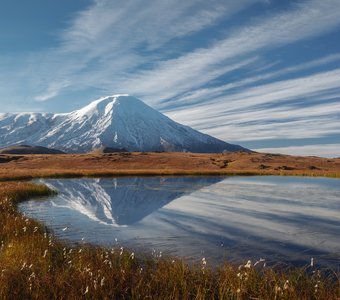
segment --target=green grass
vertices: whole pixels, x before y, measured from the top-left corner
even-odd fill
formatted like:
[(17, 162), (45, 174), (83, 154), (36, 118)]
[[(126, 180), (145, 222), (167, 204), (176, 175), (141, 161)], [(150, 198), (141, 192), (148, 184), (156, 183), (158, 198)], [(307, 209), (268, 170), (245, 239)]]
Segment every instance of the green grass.
[(281, 271), (265, 267), (260, 263), (255, 268), (253, 264), (238, 266), (226, 263), (217, 269), (210, 269), (209, 262), (202, 262), (193, 266), (180, 260), (152, 255), (134, 254), (117, 246), (111, 249), (86, 245), (72, 246), (56, 239), (44, 226), (33, 220), (28, 219), (17, 211), (16, 204), (30, 197), (47, 195), (54, 193), (44, 186), (29, 183), (7, 182), (0, 184), (0, 299), (340, 299), (340, 285), (338, 272), (327, 276), (318, 271), (308, 272), (304, 269), (296, 269)]

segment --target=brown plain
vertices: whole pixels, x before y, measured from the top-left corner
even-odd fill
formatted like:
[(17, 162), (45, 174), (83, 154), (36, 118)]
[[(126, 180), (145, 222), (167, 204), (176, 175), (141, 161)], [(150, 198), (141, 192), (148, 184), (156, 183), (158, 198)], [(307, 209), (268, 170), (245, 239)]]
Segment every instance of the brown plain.
[(28, 179), (39, 177), (70, 177), (93, 176), (120, 176), (137, 175), (141, 176), (156, 175), (282, 175), (313, 176), (340, 177), (340, 158), (331, 159), (316, 157), (306, 157), (259, 153), (248, 153), (242, 152), (219, 154), (175, 153), (157, 153), (153, 152), (139, 153), (129, 153), (92, 154), (30, 155), (0, 155), (0, 180)]

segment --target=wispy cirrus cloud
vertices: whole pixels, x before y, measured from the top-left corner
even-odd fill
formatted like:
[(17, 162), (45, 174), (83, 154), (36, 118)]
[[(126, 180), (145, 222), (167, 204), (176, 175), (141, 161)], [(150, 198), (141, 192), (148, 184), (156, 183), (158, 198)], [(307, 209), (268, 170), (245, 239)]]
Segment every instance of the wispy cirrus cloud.
[[(332, 30), (340, 24), (340, 12), (334, 8), (337, 0), (307, 1), (293, 5), (290, 10), (269, 15), (264, 18), (252, 20), (242, 26), (236, 26), (230, 30), (226, 30), (223, 38), (214, 42), (207, 40), (205, 47), (201, 44), (193, 45), (187, 49), (177, 49), (178, 39), (202, 30), (255, 3), (264, 1), (235, 1), (228, 2), (217, 0), (208, 3), (204, 1), (154, 1), (150, 6), (139, 0), (128, 1), (116, 1), (98, 0), (86, 10), (79, 13), (69, 27), (62, 33), (60, 46), (40, 55), (40, 64), (33, 69), (40, 75), (33, 77), (38, 93), (36, 100), (47, 100), (56, 96), (62, 91), (82, 89), (89, 87), (95, 87), (106, 93), (113, 91), (124, 92), (140, 96), (157, 107), (162, 107), (160, 100), (167, 100), (169, 105), (176, 106), (178, 97), (188, 92), (192, 93), (232, 70), (251, 66), (248, 62), (258, 58), (259, 52), (316, 36)], [(37, 57), (33, 55), (29, 67), (36, 62)], [(177, 42), (172, 44), (173, 39)]]
[(45, 101), (58, 95), (58, 91), (69, 86), (70, 83), (67, 81), (60, 81), (56, 82), (52, 82), (48, 87), (44, 93), (38, 96), (37, 95), (35, 99), (39, 101)]
[[(48, 94), (54, 97), (64, 89), (80, 89), (92, 86), (108, 91), (127, 88), (121, 84), (127, 80), (132, 80), (130, 75), (140, 70), (153, 68), (169, 56), (180, 55), (181, 51), (177, 46), (170, 43), (173, 39), (179, 39), (213, 25), (220, 19), (236, 13), (240, 10), (262, 0), (255, 1), (247, 0), (226, 3), (222, 0), (202, 1), (181, 1), (177, 0), (167, 1), (153, 1), (146, 6), (145, 1), (133, 0), (128, 2), (124, 1), (115, 1), (99, 0), (87, 9), (79, 13), (68, 29), (61, 34), (61, 46), (48, 51), (43, 56), (39, 74), (43, 74), (50, 82), (44, 92), (36, 98), (48, 100)], [(59, 81), (64, 82), (65, 78), (71, 84), (65, 87)], [(50, 68), (54, 69), (53, 76), (49, 75)], [(43, 89), (44, 81), (39, 85), (39, 89)], [(32, 56), (32, 63), (35, 63), (36, 57)]]
[[(236, 60), (240, 62), (244, 59), (249, 59), (249, 56), (258, 55), (260, 50), (271, 49), (298, 41), (314, 37), (334, 29), (340, 25), (340, 11), (334, 8), (337, 2), (333, 0), (327, 0), (325, 1), (311, 1), (300, 3), (300, 5), (295, 5), (294, 9), (265, 18), (251, 23), (236, 29), (225, 38), (206, 48), (200, 49), (184, 54), (177, 58), (162, 61), (151, 70), (144, 71), (140, 71), (133, 75), (128, 77), (130, 79), (123, 86), (134, 94), (142, 94), (151, 99), (161, 99), (174, 97), (183, 91), (178, 89), (178, 85), (184, 85), (183, 81), (187, 82), (187, 91), (191, 91), (195, 90), (195, 79), (199, 76), (202, 78), (206, 77), (206, 84), (221, 75), (209, 76), (209, 74), (214, 74), (215, 69), (222, 65), (226, 65)], [(159, 92), (159, 86), (165, 86), (166, 88)], [(168, 93), (164, 98), (164, 92)]]
[(245, 88), (241, 90), (227, 95), (216, 97), (213, 101), (185, 108), (180, 111), (168, 111), (167, 115), (189, 125), (199, 129), (209, 134), (222, 138), (226, 136), (233, 140), (257, 140), (291, 138), (313, 138), (340, 132), (340, 88), (339, 83), (340, 69), (334, 70), (294, 79), (279, 81), (254, 87)]
[[(273, 71), (261, 72), (258, 74), (244, 78), (244, 79), (232, 81), (226, 84), (221, 84), (216, 86), (200, 88), (186, 93), (177, 98), (176, 99), (176, 105), (175, 110), (178, 109), (178, 106), (182, 107), (196, 105), (206, 101), (207, 98), (216, 99), (226, 94), (230, 95), (234, 93), (235, 89), (244, 89), (250, 86), (257, 85), (264, 85), (261, 82), (268, 80), (276, 80), (282, 76), (285, 76), (293, 74), (297, 72), (309, 70), (313, 68), (333, 63), (340, 62), (340, 53), (335, 53), (327, 56), (303, 63)], [(171, 106), (166, 103), (159, 106), (165, 111), (172, 110)], [(214, 103), (214, 100), (210, 101)]]
[(315, 145), (293, 146), (286, 147), (268, 148), (263, 148), (255, 149), (255, 151), (261, 152), (274, 153), (278, 153), (294, 155), (309, 156), (320, 156), (332, 158), (340, 157), (339, 152), (340, 144), (313, 144)]

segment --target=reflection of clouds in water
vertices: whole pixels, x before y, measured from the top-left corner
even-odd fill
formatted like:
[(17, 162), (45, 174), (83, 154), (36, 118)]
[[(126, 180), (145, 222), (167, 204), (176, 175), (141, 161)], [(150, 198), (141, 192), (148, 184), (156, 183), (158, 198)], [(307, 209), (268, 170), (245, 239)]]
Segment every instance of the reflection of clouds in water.
[(170, 204), (162, 211), (166, 216), (165, 218), (176, 220), (176, 226), (182, 230), (186, 230), (189, 235), (204, 235), (206, 239), (226, 239), (225, 243), (234, 244), (235, 241), (249, 246), (248, 255), (252, 255), (257, 252), (260, 257), (262, 251), (277, 253), (296, 259), (305, 256), (297, 253), (306, 250), (313, 252), (332, 252), (339, 263), (340, 253), (340, 241), (338, 233), (340, 226), (340, 188), (322, 188), (322, 185), (312, 184), (276, 184), (259, 186), (258, 182), (254, 185), (250, 185), (249, 181), (245, 184), (239, 181), (234, 185), (234, 180), (229, 179), (197, 192), (190, 196), (182, 198), (180, 203), (176, 201)]
[[(229, 259), (240, 260), (263, 257), (285, 261), (300, 261), (307, 262), (311, 256), (318, 257), (316, 261), (325, 265), (339, 266), (340, 254), (340, 242), (338, 236), (340, 225), (340, 188), (337, 180), (328, 179), (281, 177), (231, 177), (227, 178), (215, 177), (150, 177), (138, 178), (55, 180), (47, 180), (50, 186), (62, 191), (59, 195), (50, 201), (41, 202), (31, 201), (21, 206), (30, 215), (39, 210), (39, 215), (58, 233), (58, 229), (65, 225), (66, 216), (71, 216), (70, 228), (67, 233), (67, 238), (78, 240), (85, 235), (88, 241), (109, 244), (116, 237), (134, 247), (154, 247), (162, 251), (169, 250), (171, 254), (189, 257), (201, 257), (203, 250), (207, 257), (219, 261), (225, 254)], [(47, 214), (55, 216), (54, 222), (48, 220)], [(52, 200), (58, 207), (51, 207)], [(102, 224), (116, 225), (109, 227)], [(30, 208), (30, 202), (35, 204)]]

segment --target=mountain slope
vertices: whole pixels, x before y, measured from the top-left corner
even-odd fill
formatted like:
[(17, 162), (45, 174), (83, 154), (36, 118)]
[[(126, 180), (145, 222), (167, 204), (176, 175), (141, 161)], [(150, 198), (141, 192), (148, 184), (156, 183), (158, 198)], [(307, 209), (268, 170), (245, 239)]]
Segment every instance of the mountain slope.
[(134, 97), (122, 95), (101, 98), (91, 103), (87, 106), (79, 110), (64, 114), (42, 114), (38, 113), (0, 114), (0, 147), (4, 147), (19, 144), (26, 144), (43, 146), (57, 149), (67, 152), (87, 152), (100, 147), (124, 148), (130, 151), (179, 151), (202, 152), (214, 152), (247, 150), (239, 146), (229, 144), (175, 122), (145, 104), (140, 100)]

